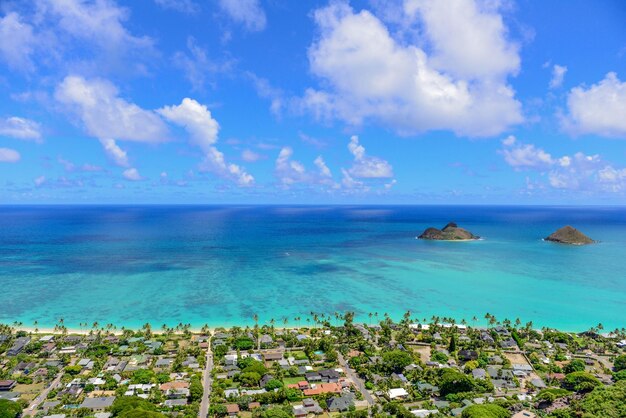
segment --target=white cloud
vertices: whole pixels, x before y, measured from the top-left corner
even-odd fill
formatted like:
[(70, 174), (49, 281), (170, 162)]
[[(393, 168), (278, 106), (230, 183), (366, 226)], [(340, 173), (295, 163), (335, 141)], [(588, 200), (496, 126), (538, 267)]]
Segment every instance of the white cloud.
[(541, 168), (546, 168), (551, 166), (554, 162), (551, 155), (540, 148), (538, 148), (531, 144), (518, 144), (514, 136), (510, 136), (501, 142), (506, 146), (501, 152), (507, 164), (516, 169)]
[(275, 163), (275, 174), (284, 188), (288, 188), (295, 183), (301, 183), (308, 182), (310, 178), (307, 173), (302, 163), (291, 159), (294, 150), (290, 147), (282, 147)]
[(472, 0), (456, 0), (445, 2), (437, 0), (405, 0), (404, 7), (407, 17), (421, 19), (424, 27), (425, 34), (432, 43), (432, 64), (434, 68), (462, 79), (506, 78), (508, 74), (516, 74), (520, 68), (519, 46), (507, 39), (507, 29), (500, 14), (492, 7), (487, 7), (486, 3)]
[(314, 163), (318, 169), (321, 177), (332, 178), (332, 174), (329, 168), (326, 164), (322, 156), (318, 156), (314, 161)]
[(57, 160), (64, 168), (68, 172), (77, 172), (75, 171), (84, 172), (96, 172), (103, 171), (102, 167), (86, 163), (82, 165), (78, 166), (72, 162), (59, 156)]
[[(506, 84), (506, 77), (519, 71), (519, 58), (516, 45), (506, 41), (506, 31), (500, 16), (490, 11), (482, 11), (470, 0), (455, 2), (451, 10), (447, 11), (448, 3), (434, 2), (407, 2), (407, 12), (419, 15), (425, 27), (425, 33), (434, 47), (431, 56), (416, 45), (400, 43), (394, 39), (385, 25), (366, 9), (357, 13), (345, 2), (336, 2), (315, 12), (315, 20), (320, 30), (320, 37), (309, 49), (310, 70), (321, 79), (326, 87), (322, 90), (306, 89), (301, 105), (319, 118), (337, 118), (355, 126), (369, 119), (381, 122), (402, 134), (410, 134), (433, 130), (452, 130), (459, 135), (488, 136), (498, 134), (508, 127), (522, 121), (521, 104), (515, 99), (513, 89)], [(458, 24), (445, 26), (444, 18)]]
[(562, 122), (563, 128), (573, 134), (593, 134), (610, 137), (615, 137), (626, 139), (626, 82), (621, 82), (615, 72), (609, 72), (604, 79), (588, 88), (580, 86), (574, 88), (568, 93), (567, 104), (568, 114), (563, 117)]
[(352, 136), (348, 148), (350, 152), (354, 157), (354, 162), (352, 166), (349, 170), (350, 176), (357, 178), (389, 178), (393, 177), (393, 170), (391, 165), (385, 160), (375, 157), (366, 155), (365, 148), (360, 144), (357, 136)]
[(143, 180), (143, 177), (141, 176), (136, 168), (129, 168), (125, 170), (124, 170), (122, 174), (125, 179), (129, 181), (138, 181)]
[(46, 177), (42, 175), (34, 179), (34, 182), (35, 186), (39, 187), (43, 185), (46, 181)]
[(191, 0), (155, 0), (156, 4), (165, 9), (169, 9), (184, 13), (190, 14), (195, 13), (199, 11), (199, 7), (196, 3)]
[(242, 24), (250, 31), (262, 31), (266, 26), (266, 16), (264, 11), (260, 4), (259, 0), (219, 0), (219, 4), (222, 10), (234, 21)]
[(36, 41), (32, 26), (27, 23), (23, 22), (21, 16), (13, 11), (0, 19), (0, 57), (14, 70), (29, 72), (34, 69), (34, 64), (32, 60), (32, 55), (35, 49)]
[[(508, 164), (517, 170), (525, 169), (536, 171), (547, 178), (549, 186), (556, 189), (591, 192), (618, 192), (626, 190), (626, 168), (615, 168), (610, 164), (606, 162), (598, 155), (587, 155), (581, 152), (556, 158), (542, 149), (530, 144), (520, 143), (511, 136), (502, 141), (505, 147), (500, 152)], [(536, 184), (527, 179), (528, 188), (541, 188), (541, 184)]]
[(241, 156), (244, 161), (249, 162), (255, 162), (262, 158), (263, 156), (249, 149), (244, 149), (242, 152)]
[(33, 140), (37, 142), (40, 142), (42, 138), (41, 129), (40, 125), (36, 122), (28, 119), (12, 116), (14, 117), (8, 117), (4, 119), (0, 119), (0, 136), (7, 136), (20, 139), (29, 140)]
[(188, 52), (178, 51), (173, 58), (174, 65), (183, 71), (186, 79), (190, 82), (194, 90), (202, 90), (207, 82), (207, 75), (213, 73), (225, 72), (232, 68), (233, 62), (229, 60), (221, 62), (214, 61), (209, 58), (207, 50), (199, 46), (194, 37), (188, 37), (187, 42), (187, 46)]
[(218, 139), (219, 125), (217, 121), (212, 117), (211, 113), (207, 107), (190, 98), (186, 98), (177, 106), (166, 106), (156, 111), (169, 121), (183, 127), (189, 132), (192, 142), (200, 148), (206, 156), (201, 165), (201, 169), (213, 172), (223, 177), (233, 180), (241, 186), (251, 186), (254, 182), (254, 177), (246, 172), (243, 168), (235, 164), (227, 164), (222, 153), (214, 146)]
[(7, 148), (0, 148), (0, 162), (9, 163), (14, 163), (20, 160), (21, 156), (20, 157), (20, 153), (15, 150)]
[[(123, 59), (127, 72), (130, 64), (137, 62), (140, 52), (153, 51), (153, 40), (147, 36), (139, 37), (131, 34), (124, 25), (129, 16), (128, 9), (117, 6), (113, 1), (103, 0), (89, 2), (82, 0), (42, 0), (37, 3), (38, 7), (38, 19), (45, 15), (54, 26), (54, 29), (63, 34), (68, 34), (76, 39), (88, 42), (97, 50), (106, 61)], [(67, 45), (56, 45), (62, 49)], [(124, 58), (128, 58), (127, 62)]]
[(191, 136), (193, 142), (205, 152), (209, 151), (210, 147), (216, 143), (218, 139), (219, 125), (217, 121), (213, 118), (209, 109), (195, 100), (188, 98), (184, 98), (180, 105), (166, 106), (156, 111), (169, 121), (185, 128)]
[(557, 64), (553, 66), (552, 75), (549, 85), (550, 89), (560, 88), (564, 80), (564, 77), (568, 69), (569, 68)]
[(256, 76), (254, 73), (248, 72), (247, 75), (252, 81), (259, 97), (270, 100), (270, 110), (273, 115), (279, 117), (285, 104), (284, 93), (279, 89), (271, 85), (267, 79)]
[(45, 66), (57, 70), (80, 72), (102, 73), (111, 70), (125, 73), (146, 73), (146, 58), (157, 56), (153, 40), (146, 36), (136, 36), (130, 33), (124, 23), (129, 17), (129, 9), (119, 6), (112, 0), (38, 0), (24, 3), (24, 7), (19, 8), (20, 12), (11, 11), (0, 19), (0, 55), (14, 71), (30, 72)]
[(129, 163), (127, 153), (119, 147), (114, 139), (108, 138), (99, 140), (107, 156), (117, 165), (123, 167), (128, 167)]
[(283, 147), (280, 152), (275, 164), (275, 175), (283, 189), (289, 189), (293, 186), (299, 184), (305, 187), (320, 187), (325, 191), (338, 189), (339, 185), (333, 180), (331, 171), (325, 162), (322, 156), (318, 156), (313, 162), (318, 171), (308, 171), (302, 163), (296, 160), (292, 160), (293, 151), (291, 147)]
[(79, 116), (88, 134), (100, 139), (114, 138), (120, 140), (152, 143), (163, 142), (166, 138), (168, 132), (166, 126), (155, 112), (143, 109), (137, 105), (119, 97), (119, 90), (107, 80), (95, 79), (88, 80), (79, 76), (68, 76), (56, 87), (55, 98)]

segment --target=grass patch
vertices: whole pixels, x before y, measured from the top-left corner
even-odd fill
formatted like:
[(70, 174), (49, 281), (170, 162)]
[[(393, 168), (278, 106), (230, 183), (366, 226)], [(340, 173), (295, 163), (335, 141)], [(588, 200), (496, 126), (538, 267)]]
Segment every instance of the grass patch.
[(283, 378), (283, 382), (285, 386), (292, 384), (296, 384), (301, 381), (305, 380), (305, 378), (303, 377), (286, 377), (288, 378)]

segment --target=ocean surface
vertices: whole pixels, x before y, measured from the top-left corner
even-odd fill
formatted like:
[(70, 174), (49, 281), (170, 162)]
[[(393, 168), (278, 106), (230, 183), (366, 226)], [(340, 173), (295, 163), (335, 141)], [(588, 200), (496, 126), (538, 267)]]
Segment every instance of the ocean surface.
[[(397, 320), (409, 309), (415, 318), (450, 317), (483, 323), (487, 311), (500, 319), (532, 321), (536, 327), (547, 326), (577, 331), (602, 323), (606, 331), (626, 326), (626, 207), (349, 206), (5, 206), (0, 208), (0, 322), (53, 327), (62, 317), (66, 326), (76, 329), (83, 322), (138, 327), (149, 321), (155, 329), (164, 324), (252, 325), (255, 313), (263, 325), (274, 319), (277, 326), (306, 325), (311, 312), (328, 313), (354, 311), (361, 320), (369, 321), (368, 313), (388, 314)], [(474, 242), (429, 242), (415, 239), (427, 226), (442, 227), (451, 220), (485, 238)], [(569, 223), (601, 243), (588, 246), (567, 246), (542, 241), (542, 237)]]

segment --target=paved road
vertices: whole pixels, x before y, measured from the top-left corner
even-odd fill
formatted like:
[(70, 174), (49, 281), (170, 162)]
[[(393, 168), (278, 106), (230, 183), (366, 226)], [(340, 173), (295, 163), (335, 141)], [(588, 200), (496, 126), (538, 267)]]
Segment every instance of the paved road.
[(203, 373), (203, 386), (204, 390), (201, 405), (199, 412), (199, 418), (206, 418), (208, 415), (209, 407), (210, 405), (209, 398), (211, 391), (212, 383), (212, 379), (213, 359), (211, 345), (209, 340), (209, 347), (207, 351), (206, 358), (206, 362), (205, 369)]
[(347, 376), (352, 380), (359, 390), (363, 395), (369, 406), (373, 406), (375, 403), (375, 401), (370, 393), (366, 388), (362, 380), (355, 371), (351, 369), (340, 352), (338, 352), (338, 359)]
[[(59, 384), (64, 373), (63, 367), (59, 372), (55, 378), (48, 387), (47, 387), (32, 401), (27, 409), (23, 411), (23, 415), (35, 415), (37, 409), (41, 403), (45, 402), (50, 391), (56, 388)], [(70, 365), (74, 363), (72, 362)]]

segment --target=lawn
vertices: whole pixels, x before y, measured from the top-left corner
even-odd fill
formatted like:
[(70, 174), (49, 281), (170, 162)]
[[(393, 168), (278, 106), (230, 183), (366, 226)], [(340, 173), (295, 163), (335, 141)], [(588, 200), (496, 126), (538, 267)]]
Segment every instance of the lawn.
[(301, 381), (305, 380), (305, 378), (303, 377), (289, 377), (283, 379), (283, 382), (285, 386), (292, 384), (296, 384)]

